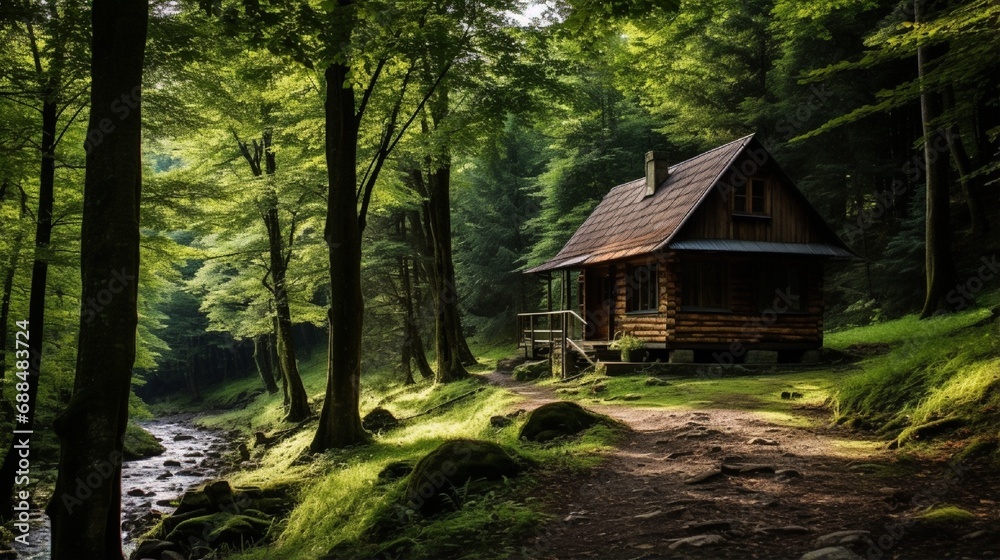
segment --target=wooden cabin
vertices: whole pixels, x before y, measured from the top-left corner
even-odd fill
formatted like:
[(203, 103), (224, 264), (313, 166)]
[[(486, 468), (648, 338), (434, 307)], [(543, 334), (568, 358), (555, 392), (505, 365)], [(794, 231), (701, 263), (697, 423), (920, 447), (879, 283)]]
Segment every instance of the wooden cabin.
[[(602, 347), (625, 332), (636, 336), (659, 358), (670, 359), (677, 349), (702, 361), (742, 362), (751, 351), (779, 352), (791, 360), (823, 345), (824, 262), (856, 256), (835, 234), (752, 134), (672, 165), (655, 152), (645, 154), (645, 177), (613, 187), (554, 258), (526, 272), (551, 279), (561, 274), (564, 286), (575, 285), (576, 295), (564, 293), (562, 309), (521, 316), (522, 345), (534, 350), (540, 339), (536, 331), (551, 332), (557, 346), (572, 347), (583, 352)], [(548, 329), (540, 329), (535, 319), (548, 315)]]

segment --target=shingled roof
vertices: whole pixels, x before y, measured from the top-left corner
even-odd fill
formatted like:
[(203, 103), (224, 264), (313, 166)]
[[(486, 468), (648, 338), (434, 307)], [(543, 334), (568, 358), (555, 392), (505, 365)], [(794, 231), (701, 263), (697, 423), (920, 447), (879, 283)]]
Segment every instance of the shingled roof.
[(668, 243), (754, 137), (748, 135), (670, 167), (668, 178), (656, 190), (652, 196), (646, 197), (645, 178), (618, 185), (610, 191), (554, 258), (527, 271), (532, 273), (601, 263), (653, 252)]

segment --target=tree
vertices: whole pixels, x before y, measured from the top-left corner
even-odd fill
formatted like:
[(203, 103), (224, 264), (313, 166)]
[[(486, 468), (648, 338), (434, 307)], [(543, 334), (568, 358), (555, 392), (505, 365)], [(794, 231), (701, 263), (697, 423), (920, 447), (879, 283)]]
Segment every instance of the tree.
[[(935, 142), (947, 137), (945, 132), (937, 129), (934, 124), (943, 112), (943, 94), (939, 91), (933, 91), (926, 81), (928, 67), (941, 57), (945, 46), (920, 44), (917, 48), (917, 63), (920, 92), (921, 121), (923, 133), (926, 190), (925, 241), (926, 297), (920, 317), (925, 318), (932, 316), (942, 304), (951, 305), (946, 296), (958, 282), (951, 245), (949, 163), (944, 151), (935, 147)], [(914, 0), (914, 24), (920, 26), (925, 0)]]
[[(27, 402), (27, 413), (18, 428), (31, 431), (34, 426), (46, 324), (45, 317), (52, 235), (56, 177), (57, 149), (66, 132), (76, 119), (79, 109), (66, 119), (63, 114), (76, 100), (77, 95), (68, 92), (75, 85), (74, 62), (69, 55), (75, 51), (77, 37), (74, 28), (75, 6), (58, 2), (32, 3), (18, 7), (22, 18), (23, 32), (29, 42), (33, 73), (22, 86), (28, 91), (27, 98), (37, 97), (40, 103), (41, 131), (38, 149), (40, 155), (38, 200), (35, 215), (36, 223), (28, 318), (32, 336), (29, 340), (29, 360)], [(18, 462), (17, 451), (12, 445), (6, 452), (0, 471), (0, 499), (6, 499), (13, 490), (14, 473)], [(7, 500), (0, 518), (8, 519), (11, 511)], [(60, 117), (64, 120), (60, 131)], [(40, 29), (36, 29), (36, 22), (40, 24)]]
[[(123, 557), (121, 542), (121, 464), (136, 343), (140, 232), (139, 221), (141, 182), (141, 98), (143, 62), (149, 10), (146, 0), (94, 0), (92, 10), (91, 84), (89, 130), (104, 130), (102, 141), (92, 143), (87, 156), (81, 253), (81, 272), (84, 298), (103, 298), (115, 280), (121, 289), (89, 322), (82, 316), (73, 397), (54, 425), (61, 444), (59, 471), (55, 491), (46, 511), (52, 520), (52, 559), (57, 560), (104, 560)], [(85, 501), (75, 497), (78, 480), (93, 479), (96, 471), (100, 481)]]
[[(278, 197), (273, 178), (277, 167), (272, 145), (272, 132), (266, 129), (259, 144), (254, 140), (252, 153), (246, 141), (237, 140), (241, 153), (250, 166), (254, 177), (264, 179), (261, 214), (267, 231), (269, 262), (270, 290), (274, 296), (276, 351), (287, 398), (287, 409), (286, 420), (292, 422), (302, 421), (310, 415), (308, 400), (297, 366), (294, 340), (292, 334), (292, 323), (286, 277), (291, 252), (286, 250), (279, 217)], [(294, 239), (294, 220), (289, 238)]]

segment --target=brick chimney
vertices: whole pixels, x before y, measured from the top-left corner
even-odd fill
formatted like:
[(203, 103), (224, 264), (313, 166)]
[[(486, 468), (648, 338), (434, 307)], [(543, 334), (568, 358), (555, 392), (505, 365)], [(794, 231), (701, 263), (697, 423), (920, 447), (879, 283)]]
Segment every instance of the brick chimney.
[(650, 196), (656, 193), (656, 189), (669, 177), (669, 166), (664, 154), (662, 152), (648, 151), (645, 156), (645, 165), (646, 187), (645, 196)]

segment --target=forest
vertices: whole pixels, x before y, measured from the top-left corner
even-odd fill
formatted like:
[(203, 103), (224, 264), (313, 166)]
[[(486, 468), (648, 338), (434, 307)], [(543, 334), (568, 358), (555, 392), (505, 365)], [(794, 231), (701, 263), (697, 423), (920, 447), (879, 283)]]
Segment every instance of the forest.
[[(1000, 88), (1000, 5), (991, 0), (145, 0), (0, 0), (0, 218), (0, 557), (64, 560), (543, 558), (856, 559), (987, 558), (1000, 554)], [(642, 342), (619, 320), (598, 347), (568, 337), (566, 323), (597, 289), (583, 268), (539, 274), (625, 183), (683, 175), (649, 166), (654, 157), (675, 169), (751, 135), (781, 167), (777, 174), (840, 255), (801, 273), (817, 305), (818, 341), (806, 354), (760, 346), (752, 358), (724, 361), (708, 346)], [(651, 312), (673, 326), (672, 278), (695, 282), (662, 254), (644, 305), (621, 285), (622, 317)], [(739, 294), (713, 300), (711, 272), (699, 272), (697, 341), (722, 331), (716, 314)], [(727, 197), (732, 220), (764, 222), (760, 208), (779, 205), (778, 189), (751, 196), (751, 183)], [(758, 263), (728, 267), (720, 287), (780, 276)], [(536, 323), (527, 312), (546, 317), (546, 343), (535, 349)], [(780, 319), (802, 324), (813, 303)]]

